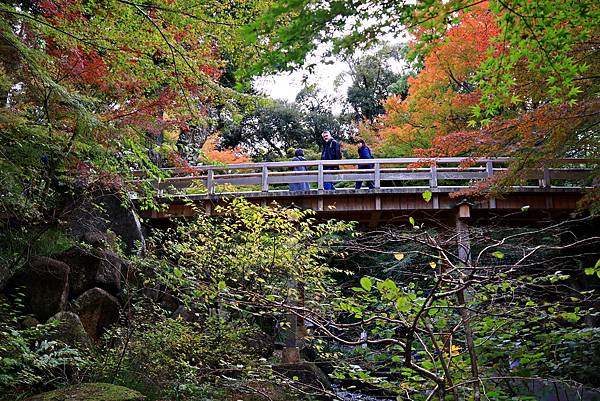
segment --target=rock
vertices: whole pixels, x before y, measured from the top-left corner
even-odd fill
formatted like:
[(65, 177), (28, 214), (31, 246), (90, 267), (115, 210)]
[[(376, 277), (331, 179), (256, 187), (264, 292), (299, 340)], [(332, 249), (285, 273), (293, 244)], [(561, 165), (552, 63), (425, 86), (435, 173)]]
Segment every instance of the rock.
[(119, 256), (110, 251), (100, 249), (88, 250), (78, 247), (73, 247), (58, 257), (71, 267), (70, 281), (69, 285), (70, 289), (70, 296), (73, 298), (77, 297), (90, 288), (99, 287), (114, 295), (115, 295), (121, 290), (121, 271), (123, 263)]
[(69, 286), (68, 280), (70, 270), (69, 266), (62, 262), (48, 257), (33, 257), (28, 264), (18, 271), (10, 280), (7, 287), (10, 294), (14, 295), (21, 292), (25, 295), (24, 302), (27, 310), (34, 314), (40, 321), (44, 321), (58, 312), (65, 309), (67, 302)]
[(85, 330), (93, 340), (98, 340), (106, 327), (117, 322), (119, 317), (119, 304), (117, 299), (105, 291), (96, 287), (87, 291), (74, 301), (74, 310), (78, 315)]
[(293, 363), (281, 364), (273, 366), (273, 370), (297, 381), (304, 384), (310, 385), (314, 387), (321, 388), (324, 390), (331, 390), (331, 384), (326, 374), (322, 371), (312, 362), (301, 362), (297, 363)]
[(142, 401), (146, 398), (140, 393), (125, 387), (104, 383), (88, 383), (83, 384), (68, 386), (64, 388), (40, 394), (26, 399), (25, 401)]
[(9, 268), (6, 266), (0, 265), (0, 292), (2, 292), (6, 286), (11, 276), (11, 272)]
[(91, 348), (91, 340), (84, 327), (78, 315), (72, 312), (59, 312), (48, 320), (47, 324), (55, 320), (59, 322), (55, 332), (50, 337), (50, 339), (61, 341), (74, 348), (83, 349)]
[(137, 215), (132, 208), (123, 207), (123, 203), (120, 198), (112, 194), (98, 194), (94, 198), (86, 201), (74, 208), (69, 218), (70, 231), (77, 238), (81, 238), (90, 232), (106, 233), (108, 231), (115, 233), (125, 245), (125, 251), (129, 254), (142, 254), (145, 250), (145, 241), (140, 221)]
[(115, 238), (109, 238), (109, 236), (99, 231), (89, 231), (84, 233), (81, 239), (84, 242), (90, 245), (95, 248), (102, 249), (109, 249), (114, 248), (115, 244)]
[(24, 328), (31, 328), (35, 327), (40, 324), (40, 321), (34, 317), (28, 316), (26, 317), (25, 317), (21, 323), (21, 326)]
[(257, 330), (246, 338), (247, 344), (247, 348), (253, 353), (265, 358), (269, 358), (273, 354), (274, 350), (274, 339), (267, 334), (259, 330)]

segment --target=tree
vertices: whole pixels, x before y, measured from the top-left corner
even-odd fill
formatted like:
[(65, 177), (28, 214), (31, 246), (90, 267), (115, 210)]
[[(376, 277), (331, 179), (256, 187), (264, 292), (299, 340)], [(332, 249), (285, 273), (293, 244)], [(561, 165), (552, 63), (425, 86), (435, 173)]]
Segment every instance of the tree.
[(302, 146), (310, 142), (311, 137), (303, 125), (301, 112), (292, 104), (282, 101), (276, 100), (272, 102), (257, 106), (254, 112), (245, 116), (238, 124), (232, 123), (224, 127), (220, 144), (222, 148), (229, 148), (241, 145), (254, 157), (258, 159), (267, 160), (279, 157), (284, 157), (288, 148), (296, 146)]
[(421, 55), (425, 55), (437, 45), (448, 29), (460, 21), (462, 11), (487, 4), (494, 15), (501, 32), (497, 44), (505, 56), (491, 58), (482, 65), (476, 79), (484, 94), (483, 104), (487, 106), (486, 113), (492, 117), (503, 104), (511, 98), (510, 90), (515, 87), (515, 82), (505, 73), (522, 63), (522, 67), (534, 74), (552, 76), (552, 81), (544, 90), (553, 99), (571, 99), (576, 95), (578, 82), (574, 80), (589, 68), (589, 64), (584, 60), (573, 57), (572, 50), (588, 42), (598, 34), (597, 22), (600, 11), (591, 0), (581, 2), (561, 1), (557, 2), (547, 1), (532, 3), (525, 0), (501, 0), (469, 2), (465, 0), (443, 1), (419, 1), (415, 3), (396, 2), (388, 3), (375, 0), (347, 1), (330, 0), (326, 1), (304, 0), (295, 2), (277, 2), (260, 17), (245, 28), (249, 40), (274, 44), (273, 48), (249, 72), (259, 72), (294, 68), (321, 43), (331, 43), (331, 52), (351, 54), (357, 49), (365, 49), (377, 43), (386, 35), (402, 35), (408, 32), (417, 34), (416, 51)]
[[(269, 0), (227, 3), (188, 0), (141, 2), (122, 0), (94, 1), (71, 0), (2, 1), (0, 12), (0, 128), (2, 140), (0, 152), (0, 220), (1, 275), (20, 266), (50, 228), (62, 227), (70, 209), (61, 207), (78, 198), (100, 190), (126, 195), (131, 169), (144, 169), (149, 178), (165, 177), (158, 167), (163, 161), (184, 168), (188, 162), (178, 154), (177, 141), (185, 135), (201, 147), (202, 137), (218, 123), (212, 115), (214, 110), (231, 113), (249, 100), (249, 96), (218, 84), (228, 62), (220, 56), (229, 53), (235, 65), (251, 59), (241, 49), (248, 49), (234, 26), (238, 23), (247, 23)], [(141, 207), (157, 207), (150, 195)]]
[[(348, 74), (352, 82), (347, 91), (347, 100), (354, 108), (356, 119), (365, 119), (371, 122), (378, 116), (384, 113), (383, 101), (392, 93), (390, 87), (401, 79), (401, 74), (394, 72), (390, 64), (392, 60), (398, 61), (399, 49), (396, 47), (385, 46), (374, 54), (365, 55), (357, 59), (349, 58), (348, 63), (350, 70)], [(398, 90), (402, 90), (401, 82), (398, 87)]]
[[(510, 228), (499, 225), (466, 225), (461, 221), (453, 229), (433, 220), (434, 228), (412, 219), (408, 228), (389, 227), (362, 234), (344, 245), (343, 266), (363, 273), (361, 278), (354, 276), (341, 286), (344, 290), (329, 310), (297, 307), (294, 311), (317, 326), (314, 336), (318, 349), (332, 349), (320, 338), (324, 337), (348, 346), (334, 374), (337, 378), (359, 380), (396, 394), (399, 399), (474, 399), (509, 399), (528, 395), (525, 382), (531, 377), (556, 382), (576, 381), (590, 387), (597, 386), (597, 380), (591, 371), (570, 368), (594, 360), (597, 365), (596, 349), (586, 349), (586, 344), (600, 345), (600, 333), (583, 322), (595, 314), (593, 306), (598, 299), (598, 280), (582, 288), (575, 283), (596, 272), (591, 267), (600, 256), (596, 246), (600, 238), (593, 235), (593, 222), (591, 218), (547, 224), (538, 228)], [(562, 339), (567, 334), (573, 343), (566, 345)], [(587, 227), (588, 232), (581, 232), (581, 227)]]
[(483, 61), (487, 60), (487, 51), (491, 46), (492, 40), (500, 33), (493, 14), (486, 7), (473, 7), (461, 15), (460, 23), (448, 29), (443, 41), (421, 60), (422, 68), (416, 74), (407, 79), (408, 92), (406, 96), (392, 96), (384, 103), (386, 114), (381, 120), (382, 126), (369, 127), (376, 130), (381, 139), (381, 151), (388, 156), (414, 156), (415, 150), (431, 148), (433, 139), (459, 131), (476, 129), (468, 124), (472, 117), (472, 108), (481, 102), (481, 91), (474, 81), (474, 76)]
[(257, 160), (272, 160), (285, 157), (290, 149), (299, 148), (305, 148), (318, 149), (322, 141), (321, 133), (326, 130), (332, 131), (339, 138), (348, 138), (352, 128), (344, 116), (336, 117), (331, 112), (331, 99), (321, 96), (316, 87), (308, 87), (301, 90), (297, 95), (294, 103), (278, 100), (265, 100), (258, 104), (252, 112), (248, 111), (239, 122), (232, 120), (227, 123), (221, 133), (221, 141), (219, 145), (222, 148), (233, 148), (239, 145)]

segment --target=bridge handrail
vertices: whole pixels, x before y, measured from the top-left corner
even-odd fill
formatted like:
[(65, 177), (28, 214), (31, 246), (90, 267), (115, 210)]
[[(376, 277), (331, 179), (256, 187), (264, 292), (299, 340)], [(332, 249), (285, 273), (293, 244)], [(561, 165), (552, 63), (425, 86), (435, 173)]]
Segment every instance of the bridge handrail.
[[(237, 164), (213, 165), (191, 165), (190, 169), (199, 171), (216, 170), (247, 169), (267, 167), (276, 168), (285, 168), (302, 166), (309, 167), (322, 165), (327, 166), (335, 166), (365, 164), (422, 164), (469, 163), (482, 163), (486, 162), (501, 163), (509, 163), (512, 159), (508, 157), (484, 158), (462, 157), (442, 157), (440, 158), (386, 158), (364, 159), (321, 160), (292, 161), (278, 162), (241, 163)], [(586, 163), (600, 163), (598, 159), (580, 158), (554, 159), (553, 164)], [(160, 170), (171, 172), (190, 172), (189, 169), (173, 168), (164, 168)], [(133, 170), (132, 175), (138, 175), (144, 172), (140, 170)]]
[[(260, 185), (261, 192), (269, 192), (269, 185), (300, 183), (305, 182), (317, 182), (317, 189), (323, 190), (325, 182), (356, 181), (372, 181), (375, 188), (381, 188), (381, 181), (429, 181), (429, 188), (438, 188), (438, 180), (483, 180), (506, 168), (511, 159), (506, 157), (490, 158), (457, 157), (445, 158), (393, 158), (295, 161), (191, 166), (191, 169), (163, 169), (173, 176), (156, 183), (159, 191), (172, 186), (185, 189), (200, 180), (210, 194), (215, 193), (215, 187), (222, 184), (245, 185)], [(573, 168), (561, 169), (554, 166), (580, 164), (599, 164), (598, 159), (573, 158), (553, 160), (550, 165), (537, 170), (530, 170), (528, 178), (532, 180), (538, 180), (539, 187), (552, 187), (552, 179), (558, 180), (583, 179), (590, 168)], [(373, 165), (373, 168), (337, 169), (326, 169), (326, 167), (352, 166)], [(297, 167), (317, 167), (317, 170), (295, 171), (276, 171), (280, 169), (291, 169)], [(256, 170), (242, 173), (230, 173), (231, 170)], [(140, 179), (143, 175), (138, 170), (132, 173)], [(400, 164), (401, 167), (387, 167)]]

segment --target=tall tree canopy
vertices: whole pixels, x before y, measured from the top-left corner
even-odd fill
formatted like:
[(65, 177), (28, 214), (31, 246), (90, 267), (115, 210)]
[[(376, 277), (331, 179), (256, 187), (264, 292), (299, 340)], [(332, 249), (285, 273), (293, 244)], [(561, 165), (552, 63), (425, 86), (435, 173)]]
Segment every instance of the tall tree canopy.
[[(34, 0), (5, 2), (0, 7), (0, 65), (1, 89), (0, 127), (3, 137), (3, 151), (0, 157), (0, 182), (9, 195), (1, 198), (2, 208), (13, 213), (24, 205), (34, 205), (34, 194), (45, 191), (40, 183), (44, 176), (65, 169), (79, 176), (85, 175), (88, 182), (98, 179), (118, 185), (117, 173), (127, 171), (131, 164), (152, 166), (147, 151), (162, 142), (163, 137), (176, 140), (177, 132), (211, 125), (215, 109), (234, 107), (246, 98), (223, 85), (221, 78), (228, 64), (239, 65), (250, 59), (241, 51), (245, 48), (236, 26), (250, 22), (255, 12), (262, 10), (268, 1), (257, 0), (229, 3), (188, 0), (158, 0), (150, 3), (115, 0), (96, 2), (77, 0)], [(174, 146), (164, 150), (175, 157)]]

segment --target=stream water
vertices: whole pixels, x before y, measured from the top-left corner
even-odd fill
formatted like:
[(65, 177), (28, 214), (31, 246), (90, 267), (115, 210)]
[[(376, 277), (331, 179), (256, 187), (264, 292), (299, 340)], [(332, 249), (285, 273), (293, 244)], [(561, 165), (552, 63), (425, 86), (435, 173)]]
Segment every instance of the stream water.
[(337, 399), (343, 401), (397, 401), (394, 399), (365, 394), (355, 390), (348, 390), (339, 385), (333, 384), (332, 386), (333, 390), (336, 395)]

